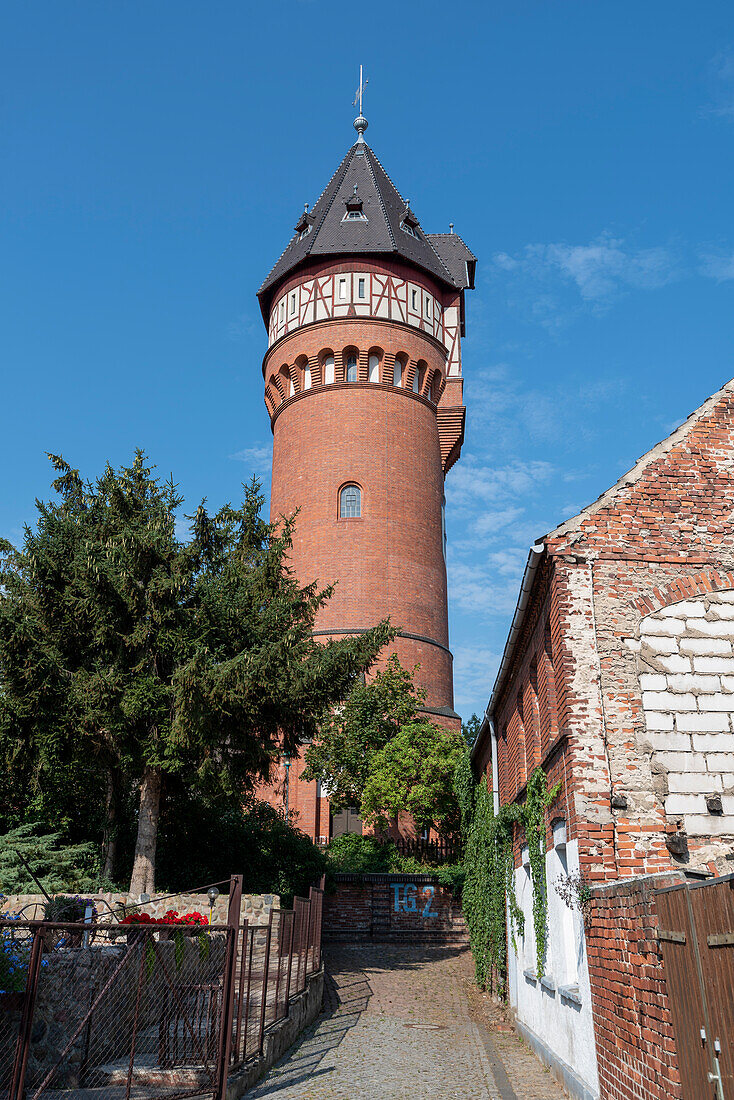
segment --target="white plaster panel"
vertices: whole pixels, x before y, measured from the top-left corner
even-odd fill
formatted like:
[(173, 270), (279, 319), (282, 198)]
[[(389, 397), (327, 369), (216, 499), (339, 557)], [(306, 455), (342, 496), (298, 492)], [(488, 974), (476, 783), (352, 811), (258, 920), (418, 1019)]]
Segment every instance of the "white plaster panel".
[(734, 590), (714, 593), (675, 603), (643, 618), (640, 624), (639, 679), (647, 730), (643, 744), (651, 753), (653, 770), (665, 773), (667, 786), (664, 802), (666, 814), (684, 818), (686, 830), (691, 836), (725, 836), (734, 832), (734, 793), (721, 795), (727, 802), (723, 815), (708, 813), (705, 795), (730, 791), (734, 773)]
[(683, 818), (685, 830), (690, 836), (729, 836), (734, 835), (734, 816), (715, 815), (707, 814), (703, 815), (687, 814)]
[[(524, 970), (534, 970), (536, 960), (532, 913), (532, 884), (527, 872), (522, 866), (515, 871), (516, 897), (525, 917), (525, 937), (517, 937), (516, 950), (508, 942), (508, 960), (510, 1000), (519, 1020), (552, 1052), (572, 1069), (593, 1095), (598, 1095), (598, 1075), (584, 926), (578, 913), (569, 909), (558, 895), (555, 884), (561, 875), (578, 873), (578, 841), (572, 840), (567, 843), (565, 851), (552, 849), (546, 853), (546, 873), (548, 892), (548, 943), (545, 972), (555, 985), (555, 991), (544, 989), (538, 981), (529, 980), (524, 974)], [(578, 984), (581, 1006), (569, 1002), (561, 996), (558, 986)]]

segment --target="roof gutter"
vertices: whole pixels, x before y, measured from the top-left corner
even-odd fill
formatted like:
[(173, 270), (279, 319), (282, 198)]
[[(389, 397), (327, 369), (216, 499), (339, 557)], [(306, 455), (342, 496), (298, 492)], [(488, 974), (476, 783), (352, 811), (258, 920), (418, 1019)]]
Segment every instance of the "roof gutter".
[(475, 741), (470, 754), (471, 760), (475, 759), (479, 748), (484, 742), (492, 724), (494, 704), (510, 667), (518, 639), (522, 629), (536, 574), (545, 546), (542, 541), (531, 546), (523, 576), (519, 595), (509, 634), (505, 646), (501, 662), (488, 704)]

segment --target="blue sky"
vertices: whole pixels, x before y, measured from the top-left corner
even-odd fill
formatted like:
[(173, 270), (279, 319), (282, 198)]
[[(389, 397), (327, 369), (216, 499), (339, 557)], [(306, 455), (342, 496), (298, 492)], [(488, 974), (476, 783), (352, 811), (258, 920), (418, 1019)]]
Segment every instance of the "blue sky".
[(370, 142), (427, 231), (445, 231), (451, 220), (479, 258), (477, 290), (469, 295), (464, 359), (468, 415), (465, 454), (448, 477), (449, 575), (457, 708), (465, 716), (486, 706), (530, 542), (593, 499), (734, 373), (734, 226), (731, 213), (734, 122), (734, 10), (729, 2), (507, 2), (401, 5), (318, 2), (117, 4), (79, 0), (71, 4), (35, 2), (6, 6), (0, 54), (3, 168), (0, 174), (0, 356), (3, 396), (1, 534), (16, 542), (51, 480), (45, 451), (58, 451), (90, 477), (143, 446), (163, 474), (173, 473), (192, 508), (203, 495), (214, 505), (235, 497), (252, 472), (268, 476), (271, 432), (262, 399), (260, 366), (266, 340), (254, 292), (286, 243), (303, 204), (314, 201), (353, 138), (351, 102), (361, 61), (370, 80), (365, 100)]

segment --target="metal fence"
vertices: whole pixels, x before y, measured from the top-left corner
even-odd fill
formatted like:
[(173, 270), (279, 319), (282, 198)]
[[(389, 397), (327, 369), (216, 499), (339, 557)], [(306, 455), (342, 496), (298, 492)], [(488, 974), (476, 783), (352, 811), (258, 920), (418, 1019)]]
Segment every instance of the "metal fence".
[(241, 877), (234, 876), (230, 893), (230, 924), (206, 926), (86, 925), (13, 920), (0, 922), (4, 956), (14, 973), (28, 973), (22, 993), (0, 993), (0, 1099), (14, 1100), (63, 1100), (93, 1089), (95, 1100), (166, 1100), (195, 1095), (224, 1100), (228, 1074), (262, 1052), (267, 1029), (288, 1015), (290, 1004), (321, 966), (321, 922), (323, 885), (310, 891), (309, 899), (295, 898), (293, 910), (271, 910), (267, 926), (240, 925)]
[(439, 864), (457, 861), (461, 856), (460, 846), (452, 842), (443, 840), (428, 840), (420, 838), (413, 839), (407, 838), (399, 838), (393, 842), (400, 855), (407, 856), (413, 856), (418, 859), (435, 864)]

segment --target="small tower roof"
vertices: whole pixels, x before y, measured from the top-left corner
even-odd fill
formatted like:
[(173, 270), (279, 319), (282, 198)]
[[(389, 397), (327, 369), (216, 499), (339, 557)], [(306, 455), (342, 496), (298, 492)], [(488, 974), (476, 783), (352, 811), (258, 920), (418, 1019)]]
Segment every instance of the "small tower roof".
[[(348, 254), (380, 254), (400, 258), (425, 271), (449, 287), (462, 289), (473, 286), (475, 258), (457, 234), (427, 235), (360, 132), (360, 138), (349, 150), (311, 211), (298, 222), (297, 231), (257, 292), (266, 321), (273, 290), (282, 279), (309, 259)], [(364, 217), (356, 219), (345, 218), (345, 208), (356, 192), (361, 203)], [(407, 212), (409, 216), (407, 228), (402, 228)]]

